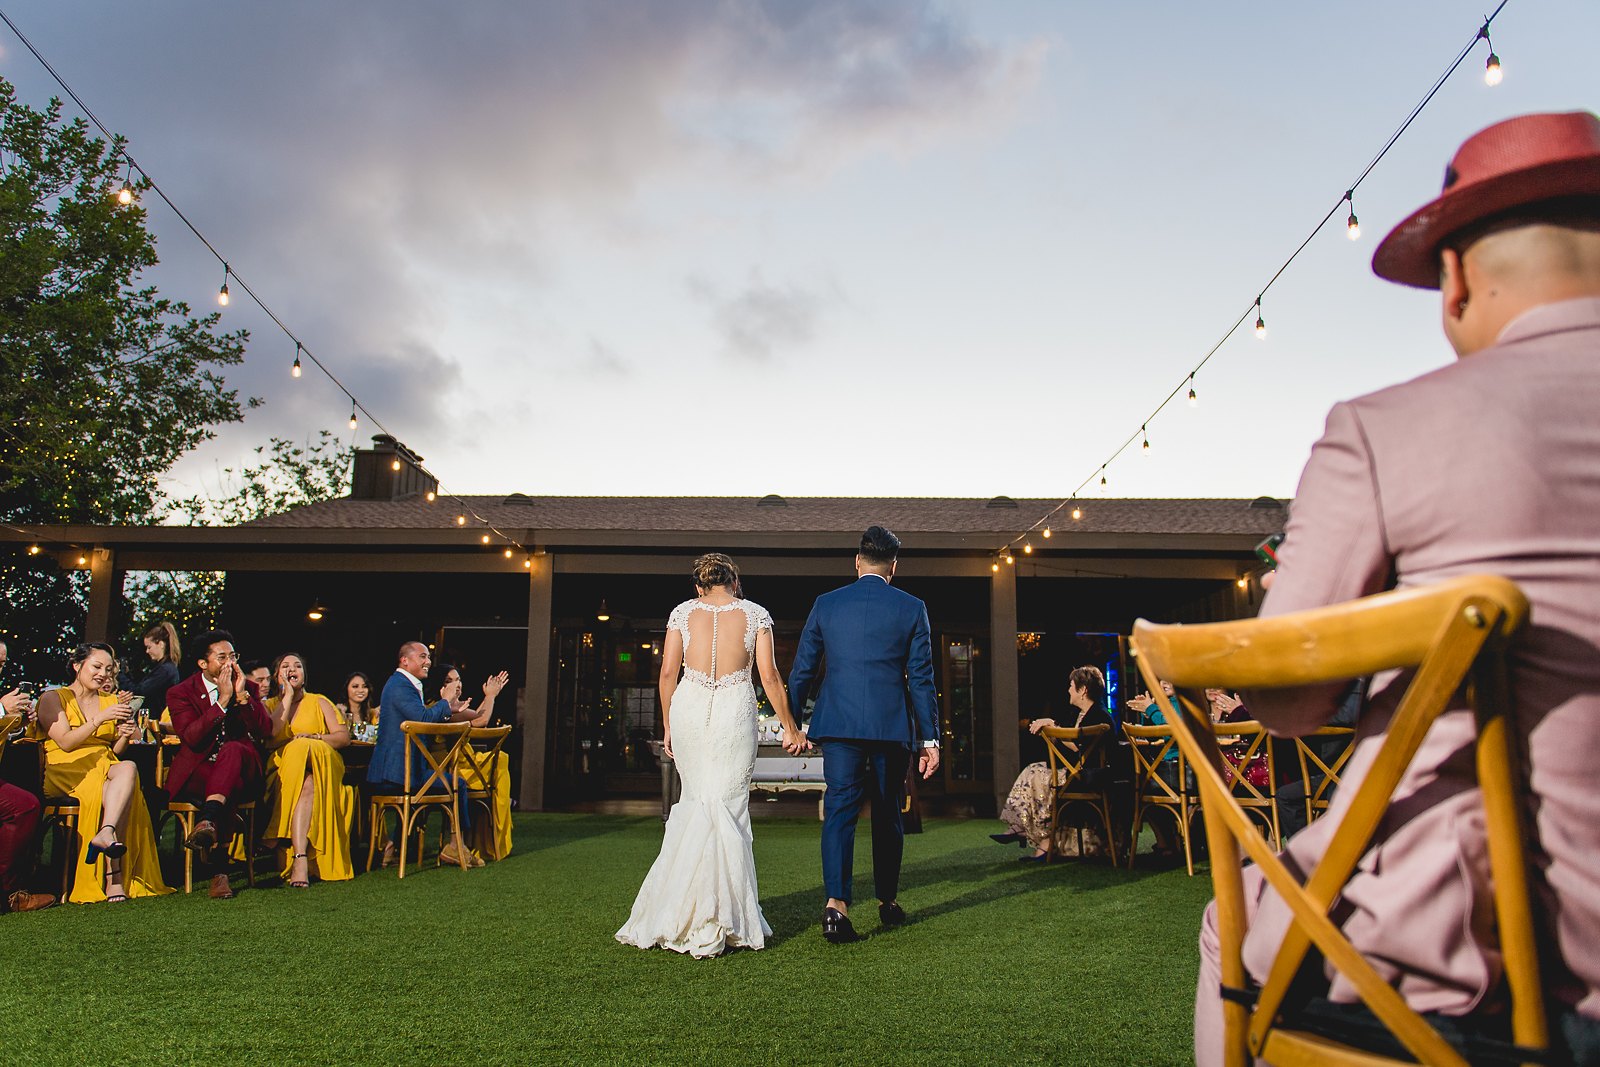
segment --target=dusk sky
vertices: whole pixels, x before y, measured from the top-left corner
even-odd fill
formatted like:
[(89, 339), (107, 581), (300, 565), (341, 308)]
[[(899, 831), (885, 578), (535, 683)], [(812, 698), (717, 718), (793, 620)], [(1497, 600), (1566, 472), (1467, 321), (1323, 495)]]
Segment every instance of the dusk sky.
[[(268, 304), (454, 492), (560, 494), (1066, 496), (1097, 469), (1241, 314), (1471, 37), (1489, 6), (1456, 2), (1311, 4), (787, 2), (411, 2), (141, 3), (0, 0), (11, 17)], [(1378, 238), (1437, 191), (1447, 159), (1466, 135), (1512, 114), (1600, 105), (1593, 53), (1600, 17), (1595, 0), (1511, 0), (1493, 26), (1505, 82), (1486, 88), (1482, 43), (1354, 196), (1363, 236), (1347, 240), (1342, 210), (1265, 296), (1266, 340), (1243, 328), (1197, 377), (1198, 407), (1179, 401), (1149, 424), (1150, 456), (1135, 445), (1108, 469), (1114, 496), (1289, 496), (1329, 404), (1426, 371), (1454, 358), (1438, 329), (1437, 295), (1377, 281), (1368, 264)], [(223, 471), (272, 435), (302, 439), (325, 427), (349, 440), (347, 399), (316, 372), (290, 378), (293, 344), (242, 297), (223, 320), (253, 332), (246, 361), (229, 382), (266, 403), (175, 469), (175, 490), (226, 493)], [(212, 310), (222, 268), (153, 196), (145, 198), (163, 262), (151, 277), (166, 295)], [(55, 91), (35, 60), (0, 26), (0, 70), (35, 107)]]

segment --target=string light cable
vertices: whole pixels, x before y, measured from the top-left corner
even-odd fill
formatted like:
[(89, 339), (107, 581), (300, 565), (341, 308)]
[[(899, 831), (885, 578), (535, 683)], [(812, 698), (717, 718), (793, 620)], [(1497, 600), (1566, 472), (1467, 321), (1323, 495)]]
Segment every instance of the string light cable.
[(1498, 5), (1398, 126), (1325, 214), (1272, 274), (1251, 303), (1127, 438), (1062, 500), (1022, 532), (1023, 536), (1041, 528), (1071, 505), (1073, 520), (1080, 519), (1081, 511), (1077, 506), (1079, 494), (1098, 477), (1101, 494), (1108, 492), (1107, 468), (1136, 442), (1142, 442), (1142, 451), (1149, 452), (1148, 426), (1185, 390), (1191, 406), (1199, 403), (1194, 378), (1254, 314), (1257, 336), (1264, 338), (1266, 327), (1262, 305), (1265, 295), (1344, 206), (1349, 205), (1347, 232), (1353, 240), (1359, 236), (1359, 227), (1353, 208), (1353, 195), (1471, 53), (1480, 40), (1490, 44), (1491, 51), (1486, 79), (1490, 85), (1498, 84), (1499, 59), (1492, 51), (1489, 28), (1510, 1), (1501, 0)]

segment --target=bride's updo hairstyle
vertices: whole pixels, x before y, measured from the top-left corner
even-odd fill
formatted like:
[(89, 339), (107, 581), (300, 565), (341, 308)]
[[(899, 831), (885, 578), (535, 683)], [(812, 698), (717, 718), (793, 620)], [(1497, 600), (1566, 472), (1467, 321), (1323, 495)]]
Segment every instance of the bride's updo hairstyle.
[(701, 589), (708, 590), (717, 586), (724, 586), (736, 595), (740, 595), (739, 570), (731, 557), (722, 553), (708, 553), (695, 560), (693, 567), (693, 582)]

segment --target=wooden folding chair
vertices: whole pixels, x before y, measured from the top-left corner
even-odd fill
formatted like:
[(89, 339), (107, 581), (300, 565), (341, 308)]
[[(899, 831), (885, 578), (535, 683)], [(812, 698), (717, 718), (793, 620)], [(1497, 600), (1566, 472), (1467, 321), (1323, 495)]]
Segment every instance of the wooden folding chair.
[[(513, 728), (510, 724), (494, 727), (471, 728), (459, 752), (457, 774), (462, 790), (463, 804), (480, 804), (487, 813), (488, 841), (495, 842), (499, 828), (495, 796), (500, 783), (501, 750)], [(485, 858), (498, 859), (496, 854)]]
[[(462, 790), (458, 786), (456, 772), (461, 762), (461, 750), (467, 743), (472, 728), (469, 723), (426, 723), (407, 721), (400, 724), (405, 736), (403, 794), (374, 794), (369, 798), (371, 834), (367, 869), (371, 869), (387, 811), (393, 808), (399, 820), (399, 878), (404, 878), (410, 837), (431, 808), (442, 808), (448, 821), (460, 866), (465, 870), (468, 864), (460, 830), (460, 807)], [(413, 785), (413, 752), (419, 753), (427, 768), (420, 784)], [(419, 834), (417, 861), (421, 863), (423, 842)]]
[[(1353, 750), (1354, 729), (1349, 727), (1324, 726), (1309, 735), (1293, 738), (1303, 787), (1307, 826), (1327, 811), (1334, 791), (1338, 786), (1343, 769)], [(1323, 739), (1323, 744), (1331, 745), (1335, 743), (1327, 739), (1343, 739), (1332, 754), (1328, 748), (1314, 747), (1314, 739)]]
[[(203, 804), (166, 798), (166, 784), (169, 767), (169, 753), (182, 745), (181, 739), (168, 734), (162, 738), (157, 751), (156, 774), (156, 792), (163, 800), (161, 809), (154, 817), (154, 833), (158, 842), (168, 820), (174, 821), (176, 835), (175, 850), (183, 855), (184, 889), (186, 894), (193, 891), (194, 850), (187, 847), (186, 843), (203, 811)], [(246, 801), (235, 806), (234, 815), (244, 842), (242, 850), (247, 883), (251, 887), (255, 887), (255, 825), (256, 801)]]
[[(1231, 770), (1224, 776), (1233, 797), (1242, 809), (1259, 822), (1263, 835), (1272, 842), (1275, 851), (1282, 850), (1282, 838), (1276, 799), (1276, 764), (1270, 736), (1259, 722), (1247, 721), (1214, 723), (1213, 730), (1219, 741), (1219, 751)], [(1248, 768), (1259, 757), (1263, 760), (1267, 771), (1265, 784), (1256, 784), (1250, 780)], [(1220, 739), (1228, 739), (1227, 747), (1221, 747)]]
[[(1473, 576), (1274, 618), (1189, 626), (1136, 623), (1132, 640), (1152, 694), (1163, 677), (1178, 686), (1178, 699), (1157, 697), (1199, 781), (1211, 858), (1220, 942), (1226, 1063), (1243, 1066), (1252, 1055), (1278, 1064), (1374, 1064), (1399, 1062), (1302, 1029), (1284, 1008), (1289, 989), (1313, 945), (1352, 985), (1368, 1009), (1420, 1063), (1463, 1067), (1468, 1061), (1363, 958), (1330, 917), (1331, 907), (1370, 843), (1398, 783), (1436, 717), (1452, 706), (1465, 681), (1477, 722), (1476, 765), (1484, 803), (1498, 929), (1510, 1001), (1512, 1039), (1530, 1060), (1541, 1059), (1549, 1043), (1516, 778), (1510, 749), (1509, 696), (1504, 659), (1506, 643), (1527, 618), (1527, 601), (1513, 583), (1494, 576)], [(1321, 860), (1303, 883), (1270, 848), (1232, 794), (1201, 690), (1208, 685), (1234, 689), (1320, 685), (1406, 667), (1415, 669), (1366, 778), (1361, 782)], [(1240, 952), (1246, 930), (1240, 848), (1291, 910), (1293, 920), (1263, 986), (1252, 992)]]
[[(1062, 813), (1069, 806), (1082, 804), (1097, 814), (1104, 829), (1104, 839), (1114, 866), (1118, 861), (1110, 811), (1110, 777), (1106, 749), (1111, 740), (1112, 726), (1103, 724), (1079, 728), (1045, 727), (1038, 734), (1046, 743), (1052, 792), (1052, 829), (1046, 849), (1047, 863), (1055, 858)], [(1092, 783), (1089, 771), (1101, 771), (1099, 784)], [(1081, 827), (1078, 831), (1080, 857), (1084, 849)], [(1069, 742), (1076, 745), (1075, 749), (1067, 748)]]
[[(1130, 870), (1135, 859), (1139, 834), (1151, 810), (1168, 812), (1175, 822), (1177, 834), (1182, 841), (1187, 870), (1190, 876), (1194, 874), (1191, 840), (1191, 823), (1200, 806), (1191, 790), (1187, 762), (1180, 750), (1171, 761), (1166, 757), (1177, 748), (1171, 727), (1163, 725), (1143, 726), (1125, 723), (1122, 731), (1129, 741), (1134, 764), (1134, 804), (1128, 862)], [(1160, 773), (1163, 766), (1176, 768), (1176, 785), (1166, 780)]]

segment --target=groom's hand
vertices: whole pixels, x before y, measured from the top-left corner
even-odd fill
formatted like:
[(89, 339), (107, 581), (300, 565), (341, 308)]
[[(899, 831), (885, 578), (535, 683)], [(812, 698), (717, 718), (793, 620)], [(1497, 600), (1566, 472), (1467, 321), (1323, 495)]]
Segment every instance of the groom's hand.
[(812, 746), (804, 732), (798, 729), (791, 730), (785, 729), (782, 743), (784, 750), (792, 755), (800, 755), (810, 750)]
[(921, 751), (918, 767), (924, 780), (930, 779), (940, 766), (940, 748), (936, 747), (924, 747)]

